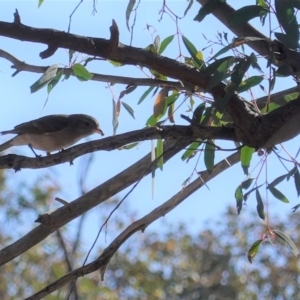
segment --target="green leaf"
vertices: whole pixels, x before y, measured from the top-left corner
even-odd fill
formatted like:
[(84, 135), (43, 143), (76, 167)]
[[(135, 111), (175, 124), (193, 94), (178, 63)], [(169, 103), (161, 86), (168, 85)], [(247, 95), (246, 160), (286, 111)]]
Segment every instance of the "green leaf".
[(292, 253), (296, 256), (300, 255), (299, 254), (299, 251), (297, 247), (294, 243), (290, 238), (290, 237), (283, 232), (282, 232), (278, 230), (273, 230), (273, 233), (284, 242), (291, 248)]
[(39, 0), (38, 7), (39, 9), (42, 4), (43, 4), (44, 0)]
[[(234, 63), (235, 59), (233, 58), (227, 58), (226, 60), (222, 62), (214, 72), (214, 73), (211, 78), (209, 84), (207, 88), (207, 90), (209, 90), (216, 86), (218, 84), (225, 79), (230, 76), (229, 67)], [(206, 71), (211, 65), (205, 69)]]
[(246, 189), (245, 190), (249, 188), (251, 185), (254, 179), (255, 178), (248, 178), (248, 179), (242, 182), (241, 185), (242, 189)]
[(264, 205), (258, 189), (256, 191), (257, 208), (257, 212), (259, 216), (262, 220), (265, 220), (264, 207)]
[(289, 201), (279, 190), (274, 187), (270, 185), (268, 185), (268, 188), (274, 197), (281, 201), (285, 203), (289, 203)]
[(196, 64), (196, 67), (199, 68), (204, 64), (203, 60), (199, 59), (198, 55), (197, 57), (198, 52), (194, 45), (184, 36), (182, 36), (182, 40), (189, 53), (193, 59)]
[(193, 0), (188, 0), (189, 2), (188, 6), (187, 7), (184, 12), (184, 16), (186, 16), (187, 12), (189, 11), (193, 4)]
[(183, 154), (181, 158), (183, 161), (189, 158), (194, 155), (195, 152), (199, 147), (202, 143), (199, 141), (195, 142), (193, 142), (187, 149)]
[(194, 19), (194, 21), (196, 21), (201, 22), (208, 14), (212, 13), (215, 9), (227, 1), (225, 0), (211, 0), (206, 3), (206, 4), (201, 7), (197, 15)]
[(158, 34), (155, 38), (154, 42), (153, 46), (154, 44), (155, 49), (155, 53), (159, 53), (161, 43), (160, 42), (160, 38)]
[(243, 24), (246, 23), (252, 19), (256, 17), (260, 17), (265, 15), (268, 11), (268, 10), (263, 7), (255, 5), (248, 5), (250, 6), (245, 6), (237, 10), (231, 14), (229, 24), (232, 26), (238, 26)]
[(118, 120), (117, 105), (115, 101), (113, 100), (115, 99), (112, 99), (113, 109), (113, 117), (112, 121), (113, 129), (113, 135), (115, 135), (119, 124)]
[(270, 184), (270, 186), (275, 187), (277, 185), (281, 182), (288, 177), (288, 174), (284, 174), (286, 175), (282, 175), (273, 180)]
[(156, 158), (155, 149), (154, 144), (152, 139), (151, 141), (151, 154), (152, 170), (151, 174), (152, 178), (152, 183), (151, 181), (152, 188), (152, 200), (154, 197), (154, 192), (155, 182), (155, 178), (156, 164), (154, 164), (154, 162)]
[(248, 70), (251, 64), (249, 57), (247, 57), (240, 59), (240, 60), (234, 67), (231, 74), (231, 81), (230, 85), (234, 86), (235, 87), (234, 90), (236, 90), (239, 86), (240, 85), (245, 74)]
[(166, 38), (162, 41), (160, 46), (159, 51), (159, 52), (157, 53), (162, 54), (167, 47), (173, 40), (175, 35), (172, 35)]
[(162, 139), (158, 139), (157, 141), (156, 152), (156, 159), (158, 160), (157, 164), (158, 166), (161, 170), (162, 172), (163, 168), (163, 141)]
[(286, 41), (285, 42), (282, 40), (283, 36), (282, 35), (279, 39), (277, 35), (276, 37), (282, 42), (287, 46), (289, 46), (285, 43), (288, 43), (290, 47), (291, 45), (295, 46), (291, 49), (297, 49), (298, 45), (299, 35), (299, 31), (298, 24), (297, 20), (295, 16), (295, 11), (293, 7), (289, 1), (285, 0), (275, 0), (275, 4), (276, 14), (278, 21), (283, 28), (286, 34), (285, 37)]
[(131, 149), (135, 147), (140, 143), (138, 142), (133, 143), (129, 144), (119, 147), (118, 150), (123, 150), (123, 149), (127, 150)]
[(139, 104), (145, 100), (146, 98), (154, 88), (154, 86), (150, 87), (149, 87), (143, 94), (139, 100), (138, 103)]
[(123, 102), (121, 102), (123, 106), (126, 110), (132, 117), (134, 119), (135, 119), (134, 112), (134, 110), (130, 107), (132, 106), (130, 106), (126, 103), (122, 101)]
[(239, 215), (242, 209), (243, 201), (243, 194), (241, 186), (238, 186), (236, 190), (235, 191), (235, 196), (236, 202), (237, 212)]
[(212, 172), (214, 167), (215, 151), (214, 141), (210, 139), (208, 139), (206, 144), (205, 146), (204, 159), (205, 165), (208, 172), (210, 175)]
[(300, 176), (298, 168), (296, 166), (296, 172), (294, 174), (294, 181), (297, 193), (298, 198), (300, 194)]
[(255, 149), (247, 146), (244, 146), (243, 148), (242, 146), (240, 159), (241, 161), (241, 165), (245, 174), (248, 175), (249, 172), (248, 172), (253, 153), (255, 152)]
[(298, 41), (297, 41), (290, 36), (286, 34), (278, 32), (275, 32), (274, 34), (277, 39), (287, 47), (291, 49), (297, 49), (299, 46)]
[(39, 90), (48, 84), (56, 75), (58, 69), (58, 65), (56, 64), (54, 64), (48, 68), (44, 73), (34, 84), (30, 86), (31, 93), (33, 93)]
[(232, 45), (230, 44), (226, 46), (217, 52), (209, 61), (213, 60), (214, 59), (220, 55), (225, 53), (231, 49), (232, 49)]
[(256, 187), (251, 189), (251, 190), (244, 194), (244, 201), (248, 201), (247, 200), (250, 194), (254, 191), (255, 191), (263, 185), (262, 183), (261, 185), (257, 186)]
[(244, 92), (257, 85), (260, 84), (263, 79), (263, 77), (261, 76), (253, 76), (241, 82), (240, 86), (238, 87), (237, 92), (240, 93)]
[(160, 116), (156, 117), (153, 115), (149, 117), (146, 123), (146, 126), (150, 126), (150, 127), (155, 125), (158, 121), (159, 120), (158, 117)]
[(130, 32), (129, 23), (129, 19), (132, 11), (136, 2), (136, 0), (129, 0), (129, 1), (126, 11), (126, 25), (129, 32)]
[(74, 75), (80, 80), (86, 81), (91, 79), (93, 76), (84, 66), (78, 63), (77, 63), (72, 66), (73, 71)]
[(299, 92), (295, 92), (284, 96), (284, 98), (287, 102), (297, 99), (299, 95)]
[(48, 84), (47, 88), (48, 94), (52, 91), (52, 90), (57, 84), (60, 80), (62, 76), (63, 72), (63, 70), (60, 70), (56, 75)]
[(204, 111), (206, 106), (205, 103), (200, 103), (202, 104), (199, 104), (196, 108), (193, 113), (193, 116), (192, 121), (193, 125), (199, 125), (201, 121), (202, 117)]
[(248, 253), (247, 257), (250, 263), (252, 263), (253, 258), (255, 257), (258, 252), (259, 249), (262, 242), (262, 240), (258, 240), (252, 244), (248, 252)]
[(122, 64), (122, 63), (111, 60), (106, 60), (114, 66), (117, 67), (123, 66), (125, 64)]

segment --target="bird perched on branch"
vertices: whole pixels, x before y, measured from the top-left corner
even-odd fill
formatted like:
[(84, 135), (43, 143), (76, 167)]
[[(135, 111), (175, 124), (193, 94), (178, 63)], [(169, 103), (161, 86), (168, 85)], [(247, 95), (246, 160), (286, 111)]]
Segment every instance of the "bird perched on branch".
[(0, 152), (1, 152), (13, 146), (28, 145), (34, 153), (37, 157), (37, 155), (33, 149), (36, 149), (46, 151), (48, 156), (53, 151), (62, 150), (74, 144), (81, 139), (95, 133), (104, 134), (100, 128), (97, 120), (91, 116), (83, 114), (61, 115), (51, 115), (20, 124), (14, 127), (14, 129), (0, 132), (2, 135), (7, 134), (18, 134), (14, 138), (0, 145)]

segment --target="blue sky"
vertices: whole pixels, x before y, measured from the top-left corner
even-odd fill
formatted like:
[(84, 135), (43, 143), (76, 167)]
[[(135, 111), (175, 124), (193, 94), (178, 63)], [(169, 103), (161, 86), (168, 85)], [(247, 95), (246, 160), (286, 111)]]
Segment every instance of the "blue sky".
[[(12, 78), (11, 63), (0, 58), (0, 76), (2, 96), (2, 105), (0, 130), (12, 129), (17, 124), (49, 114), (60, 113), (68, 114), (77, 113), (90, 114), (99, 120), (102, 129), (108, 137), (113, 134), (112, 121), (112, 92), (117, 96), (126, 86), (116, 85), (109, 89), (105, 83), (93, 82), (80, 82), (74, 77), (58, 84), (51, 93), (47, 105), (43, 108), (47, 95), (46, 88), (31, 95), (29, 87), (39, 78), (40, 74), (23, 72)], [(216, 219), (222, 218), (222, 213), (228, 204), (235, 205), (234, 190), (245, 177), (240, 166), (236, 165), (208, 183), (209, 189), (205, 188), (200, 189), (164, 218), (170, 223), (183, 221), (187, 223), (191, 232), (196, 233), (203, 227), (203, 221), (209, 218)], [(145, 177), (123, 205), (131, 206), (133, 211), (138, 211), (137, 217), (141, 217), (168, 199), (182, 188), (182, 183), (192, 172), (196, 159), (192, 160), (187, 164), (181, 161), (180, 155), (175, 157), (164, 166), (164, 171), (156, 171), (155, 194), (152, 200), (151, 176)], [(84, 1), (72, 18), (71, 33), (102, 38), (109, 38), (109, 29), (113, 18), (117, 22), (120, 32), (120, 42), (130, 44), (130, 34), (126, 28), (125, 15), (127, 1), (98, 1), (97, 7), (97, 14), (92, 15), (92, 1)], [(15, 8), (19, 10), (22, 23), (29, 26), (43, 28), (50, 28), (67, 31), (70, 14), (78, 2), (74, 1), (52, 1), (46, 0), (39, 10), (36, 1), (0, 1), (0, 21), (12, 22)], [(91, 189), (123, 170), (150, 151), (151, 147), (150, 141), (145, 141), (137, 149), (95, 153), (92, 167), (86, 181), (86, 188)], [(161, 1), (141, 1), (134, 32), (133, 47), (145, 47), (152, 42), (152, 37), (146, 29), (147, 24), (158, 30), (153, 36), (159, 35), (162, 39), (177, 32), (175, 24), (166, 14), (159, 23), (159, 11), (161, 7)], [(24, 170), (15, 174), (13, 170), (8, 171), (12, 181), (19, 180), (33, 181), (45, 174), (49, 174), (53, 181), (59, 182), (63, 187), (62, 192), (58, 197), (71, 201), (80, 195), (77, 186), (78, 173), (82, 158), (74, 160), (75, 165), (71, 167), (67, 164), (40, 170)], [(39, 53), (46, 49), (45, 45), (22, 42), (0, 37), (0, 48), (29, 64), (45, 66), (58, 63), (62, 66), (68, 64), (68, 52), (63, 49), (58, 50), (53, 56), (45, 60), (39, 59)], [(208, 17), (200, 24), (192, 21), (201, 6), (195, 2), (187, 16), (179, 22), (180, 31), (195, 44), (198, 49), (206, 48), (207, 42), (201, 34), (214, 41), (217, 31), (227, 31), (230, 39), (234, 36), (212, 16)], [(124, 109), (121, 112), (117, 134), (143, 128), (148, 118), (152, 113), (154, 98), (149, 97), (140, 105), (136, 104), (146, 88), (142, 86), (122, 99), (133, 108), (135, 113), (135, 121)], [(100, 61), (87, 66), (89, 70), (96, 73), (137, 77), (144, 77), (143, 72), (134, 66), (117, 68), (104, 61)], [(99, 215), (104, 212), (101, 206), (94, 209), (89, 219), (88, 230), (85, 237), (87, 241), (92, 241), (100, 225)], [(270, 197), (270, 216), (278, 214), (285, 215), (290, 214), (292, 205), (287, 205)], [(268, 163), (269, 181), (284, 173), (284, 170), (272, 154)], [(292, 182), (278, 186), (294, 204), (299, 203)], [(180, 54), (176, 37), (163, 55), (175, 58)], [(181, 15), (187, 5), (187, 1), (168, 1), (170, 7)], [(298, 151), (298, 137), (294, 140), (285, 144), (286, 148), (293, 156)], [(277, 79), (276, 91), (293, 86), (293, 81)], [(32, 156), (30, 150), (24, 147), (10, 149), (7, 153), (15, 153)], [(256, 209), (256, 202), (253, 196), (248, 201), (248, 205), (244, 210)], [(162, 230), (161, 220), (150, 226), (154, 230)], [(253, 93), (258, 97), (264, 95), (259, 88), (254, 88)], [(177, 113), (176, 124), (187, 124)], [(226, 157), (229, 153), (217, 153), (217, 161)], [(186, 112), (188, 108), (184, 103), (179, 112), (192, 116)], [(221, 143), (224, 147), (233, 148), (233, 143)], [(5, 142), (10, 136), (0, 137), (0, 142)], [(255, 166), (259, 159), (256, 154), (252, 166)], [(103, 235), (99, 242), (108, 245)], [(188, 55), (181, 41), (182, 53)], [(205, 169), (202, 161), (197, 171)], [(121, 198), (126, 194), (127, 190), (116, 196)], [(51, 209), (59, 206), (54, 200)], [(209, 49), (203, 52), (206, 58), (209, 54)], [(250, 99), (250, 95), (245, 93), (244, 98)], [(100, 137), (94, 135), (90, 139), (96, 139)], [(237, 218), (238, 223), (243, 218)], [(81, 55), (77, 58), (80, 62)], [(254, 241), (259, 237), (253, 237)], [(253, 221), (259, 223), (258, 219)]]

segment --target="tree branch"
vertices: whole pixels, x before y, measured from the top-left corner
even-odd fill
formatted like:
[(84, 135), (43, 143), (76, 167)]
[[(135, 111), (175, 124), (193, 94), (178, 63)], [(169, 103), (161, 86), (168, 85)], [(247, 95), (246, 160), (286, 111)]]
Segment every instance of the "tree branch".
[(85, 275), (96, 271), (100, 269), (106, 269), (112, 257), (125, 241), (126, 241), (135, 233), (139, 231), (144, 231), (151, 223), (164, 216), (171, 211), (192, 194), (212, 179), (239, 161), (240, 154), (236, 152), (215, 165), (211, 175), (206, 171), (201, 172), (201, 176), (185, 187), (183, 188), (176, 194), (164, 203), (153, 210), (142, 218), (132, 223), (115, 238), (111, 243), (103, 252), (98, 259), (87, 265), (79, 268), (62, 277), (30, 297), (26, 298), (26, 300), (36, 300), (41, 299), (46, 296), (76, 279)]
[[(115, 84), (121, 84), (141, 86), (160, 86), (162, 87), (167, 86), (172, 87), (179, 90), (187, 90), (192, 91), (196, 90), (196, 87), (176, 81), (168, 81), (156, 79), (146, 78), (133, 78), (129, 77), (108, 75), (89, 72), (94, 76), (89, 80)], [(26, 71), (34, 73), (44, 73), (50, 66), (39, 66), (31, 65), (21, 61), (9, 53), (1, 49), (0, 50), (0, 56), (14, 64), (10, 67), (17, 70), (11, 75), (13, 76), (17, 75), (20, 71)], [(57, 72), (62, 71), (64, 75), (69, 75), (74, 76), (72, 68), (58, 68)]]
[(206, 139), (220, 139), (237, 141), (233, 128), (219, 127), (191, 126), (173, 125), (171, 126), (152, 127), (125, 133), (103, 139), (80, 144), (55, 154), (42, 157), (32, 158), (11, 154), (0, 156), (0, 169), (4, 169), (11, 168), (19, 171), (22, 168), (30, 168), (34, 169), (43, 168), (68, 162), (72, 162), (76, 158), (85, 154), (101, 150), (109, 151), (117, 149), (124, 145), (145, 140), (160, 139), (186, 141), (192, 141), (199, 138)]
[[(153, 165), (151, 162), (151, 155), (149, 154), (144, 157), (128, 168), (112, 178), (67, 205), (60, 208), (50, 214), (40, 216), (44, 224), (38, 226), (14, 243), (8, 246), (0, 251), (0, 266), (18, 256), (37, 244), (59, 228), (96, 206), (110, 198), (153, 171)], [(184, 141), (168, 141), (164, 143), (164, 161), (165, 163), (176, 154), (186, 147), (192, 140), (186, 140)]]

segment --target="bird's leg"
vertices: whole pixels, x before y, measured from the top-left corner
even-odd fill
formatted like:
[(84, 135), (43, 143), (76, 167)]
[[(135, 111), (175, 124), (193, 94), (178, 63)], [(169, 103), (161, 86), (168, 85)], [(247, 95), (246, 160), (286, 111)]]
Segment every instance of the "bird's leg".
[(36, 157), (41, 157), (41, 155), (37, 155), (33, 148), (31, 144), (28, 144), (29, 147), (32, 151)]

